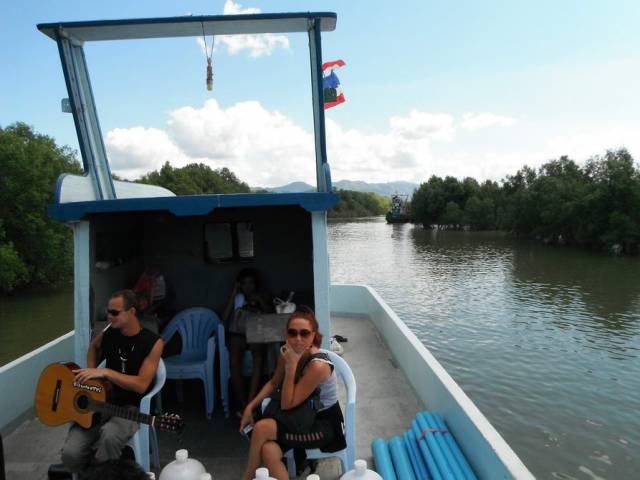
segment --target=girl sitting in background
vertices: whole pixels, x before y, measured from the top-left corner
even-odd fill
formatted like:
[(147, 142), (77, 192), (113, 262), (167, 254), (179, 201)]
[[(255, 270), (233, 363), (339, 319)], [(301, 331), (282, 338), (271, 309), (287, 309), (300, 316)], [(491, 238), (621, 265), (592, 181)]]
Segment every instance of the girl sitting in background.
[(238, 406), (239, 416), (247, 403), (246, 399), (243, 372), (243, 361), (245, 352), (248, 346), (251, 352), (253, 361), (251, 381), (249, 391), (249, 398), (257, 393), (262, 375), (265, 350), (265, 344), (247, 344), (246, 337), (246, 326), (241, 322), (242, 318), (237, 312), (244, 311), (259, 313), (264, 313), (268, 312), (268, 306), (259, 292), (259, 281), (257, 272), (250, 268), (245, 268), (239, 272), (224, 313), (225, 327), (227, 331), (227, 342), (229, 350), (230, 372), (231, 382), (235, 400)]

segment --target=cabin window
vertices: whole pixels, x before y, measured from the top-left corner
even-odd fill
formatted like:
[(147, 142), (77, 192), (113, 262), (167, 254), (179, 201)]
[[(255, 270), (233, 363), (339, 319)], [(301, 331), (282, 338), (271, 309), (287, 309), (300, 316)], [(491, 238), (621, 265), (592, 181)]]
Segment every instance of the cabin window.
[(253, 236), (253, 224), (250, 222), (217, 222), (205, 224), (204, 233), (204, 243), (205, 261), (212, 262), (232, 261), (242, 259), (250, 259), (254, 257)]
[(249, 222), (240, 222), (236, 224), (236, 228), (238, 244), (238, 256), (241, 258), (253, 258), (254, 254), (253, 241), (253, 224)]
[(95, 238), (95, 261), (104, 264), (103, 268), (107, 268), (115, 265), (124, 263), (134, 258), (138, 257), (140, 253), (139, 242), (130, 240), (137, 235), (132, 232), (119, 232), (97, 232)]

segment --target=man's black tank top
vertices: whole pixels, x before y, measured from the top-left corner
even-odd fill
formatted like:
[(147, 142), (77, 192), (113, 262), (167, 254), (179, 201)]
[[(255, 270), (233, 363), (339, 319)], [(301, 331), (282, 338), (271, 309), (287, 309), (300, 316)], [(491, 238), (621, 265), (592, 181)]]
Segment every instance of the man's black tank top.
[[(156, 342), (160, 337), (148, 329), (142, 328), (138, 334), (131, 336), (125, 336), (117, 329), (111, 328), (104, 332), (101, 347), (102, 358), (106, 360), (106, 367), (127, 375), (137, 375), (144, 360), (148, 356)], [(128, 405), (138, 406), (143, 395), (132, 391), (126, 390), (114, 384), (108, 402), (123, 406)], [(154, 385), (152, 381), (148, 390)]]

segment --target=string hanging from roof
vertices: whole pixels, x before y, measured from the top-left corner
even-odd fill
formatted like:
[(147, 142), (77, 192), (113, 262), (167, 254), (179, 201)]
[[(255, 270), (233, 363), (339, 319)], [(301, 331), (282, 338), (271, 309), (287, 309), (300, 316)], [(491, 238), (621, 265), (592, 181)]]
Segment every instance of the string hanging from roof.
[(201, 22), (202, 27), (204, 51), (207, 62), (207, 67), (206, 86), (208, 91), (211, 91), (213, 88), (213, 65), (212, 58), (214, 43), (214, 36), (212, 35), (210, 54), (207, 46), (207, 42), (204, 28), (204, 24), (205, 23)]

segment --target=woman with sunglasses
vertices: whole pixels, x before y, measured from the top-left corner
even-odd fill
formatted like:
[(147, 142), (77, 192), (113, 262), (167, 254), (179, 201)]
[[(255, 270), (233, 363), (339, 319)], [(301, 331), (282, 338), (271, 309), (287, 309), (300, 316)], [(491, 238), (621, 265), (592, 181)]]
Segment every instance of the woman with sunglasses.
[[(253, 425), (248, 463), (243, 479), (248, 480), (252, 479), (256, 468), (263, 464), (269, 469), (270, 475), (279, 480), (290, 479), (282, 459), (284, 452), (292, 448), (300, 449), (315, 448), (330, 452), (340, 450), (346, 447), (343, 431), (343, 418), (337, 396), (337, 381), (334, 367), (326, 353), (320, 351), (322, 336), (318, 330), (318, 323), (312, 311), (292, 313), (287, 325), (287, 342), (282, 348), (277, 367), (272, 378), (246, 407), (240, 425), (240, 431), (244, 432), (246, 426)], [(284, 411), (295, 409), (315, 394), (319, 394), (321, 405), (308, 432), (302, 433), (289, 431), (283, 423), (272, 418), (263, 418), (254, 422), (254, 410), (257, 417), (261, 416), (263, 400), (267, 399), (276, 389), (280, 389), (280, 408)]]

